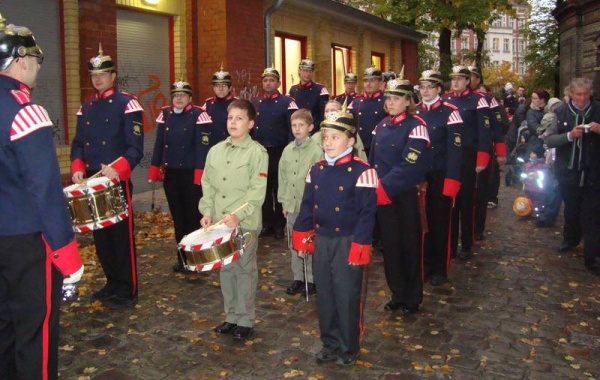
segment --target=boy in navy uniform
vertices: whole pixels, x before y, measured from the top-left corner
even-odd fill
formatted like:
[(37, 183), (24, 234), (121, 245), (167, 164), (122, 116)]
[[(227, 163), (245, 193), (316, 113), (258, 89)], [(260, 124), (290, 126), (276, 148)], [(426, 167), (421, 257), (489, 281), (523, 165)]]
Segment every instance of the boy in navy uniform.
[(222, 65), (219, 70), (212, 75), (212, 87), (214, 95), (206, 99), (203, 107), (210, 117), (212, 121), (210, 130), (203, 129), (203, 141), (208, 141), (209, 147), (213, 146), (219, 142), (225, 140), (229, 135), (227, 131), (227, 107), (236, 99), (231, 93), (232, 79), (230, 73), (224, 70)]
[(98, 56), (90, 60), (88, 67), (96, 94), (85, 100), (78, 111), (76, 133), (72, 142), (71, 157), (72, 182), (79, 184), (84, 183), (86, 177), (94, 175), (99, 172), (110, 179), (119, 178), (129, 207), (129, 216), (120, 222), (102, 229), (93, 231), (97, 254), (107, 279), (105, 287), (93, 294), (91, 299), (103, 301), (114, 307), (130, 306), (136, 303), (138, 298), (137, 260), (133, 230), (133, 212), (131, 206), (132, 185), (130, 179), (132, 171), (143, 156), (143, 109), (133, 95), (118, 91), (114, 84), (117, 75), (111, 57), (104, 54), (100, 45)]
[(348, 107), (348, 111), (352, 112), (357, 128), (357, 132), (363, 142), (367, 156), (371, 147), (372, 133), (375, 127), (387, 114), (384, 108), (384, 104), (383, 93), (380, 89), (382, 81), (382, 71), (374, 66), (368, 68), (364, 71), (363, 78), (364, 93), (355, 97)]
[[(174, 223), (176, 244), (180, 242), (184, 236), (200, 228), (200, 220), (201, 216), (197, 208), (198, 203), (202, 195), (201, 180), (207, 154), (210, 147), (205, 132), (210, 132), (211, 124), (210, 116), (200, 107), (192, 104), (192, 86), (187, 82), (181, 80), (174, 83), (171, 87), (172, 106), (163, 107), (156, 121), (158, 125), (156, 132), (156, 139), (151, 164), (148, 175), (149, 181), (164, 181), (164, 190)], [(177, 263), (172, 266), (175, 272), (187, 273), (186, 262), (183, 253), (176, 251)]]
[(320, 124), (323, 119), (325, 104), (329, 99), (329, 93), (326, 87), (319, 83), (313, 82), (313, 77), (315, 69), (315, 63), (311, 60), (307, 58), (300, 61), (298, 73), (300, 77), (300, 83), (291, 87), (288, 95), (294, 99), (298, 107), (310, 110), (314, 120), (314, 127), (313, 134), (320, 129)]
[(461, 187), (457, 196), (452, 218), (451, 254), (456, 255), (458, 243), (458, 229), (460, 220), (461, 240), (461, 250), (457, 255), (459, 259), (466, 260), (471, 258), (473, 254), (471, 250), (474, 239), (474, 213), (478, 176), (488, 165), (490, 158), (491, 137), (489, 115), (489, 105), (483, 96), (472, 91), (469, 86), (471, 73), (467, 66), (457, 65), (452, 68), (451, 76), (451, 91), (443, 96), (444, 101), (457, 107), (463, 122), (464, 127), (461, 135), (462, 147)]
[(7, 25), (0, 14), (0, 145), (0, 263), (0, 371), (0, 379), (58, 379), (59, 316), (63, 276), (70, 276), (64, 282), (77, 283), (83, 273), (83, 267), (65, 204), (52, 130), (53, 125), (45, 109), (31, 101), (30, 96), (44, 57), (30, 30), (24, 26)]
[(345, 91), (343, 94), (335, 96), (335, 100), (341, 104), (351, 104), (356, 96), (356, 88), (358, 79), (357, 75), (350, 71), (344, 75), (344, 81)]
[(440, 72), (433, 70), (425, 70), (419, 80), (419, 90), (422, 100), (417, 106), (417, 115), (426, 122), (431, 145), (428, 171), (426, 178), (428, 185), (426, 199), (428, 230), (424, 244), (424, 273), (432, 285), (437, 286), (447, 282), (450, 260), (449, 230), (453, 199), (457, 196), (460, 187), (461, 153), (461, 132), (464, 124), (456, 107), (442, 101), (440, 95), (444, 81)]
[(265, 201), (262, 207), (262, 214), (263, 226), (260, 237), (274, 233), (276, 239), (283, 239), (284, 235), (284, 229), (286, 224), (281, 203), (277, 202), (278, 182), (278, 169), (283, 150), (293, 138), (291, 131), (291, 115), (299, 108), (292, 98), (281, 94), (278, 90), (280, 84), (280, 74), (276, 69), (269, 67), (263, 71), (262, 77), (263, 95), (251, 100), (257, 112), (256, 125), (251, 132), (252, 138), (265, 147), (269, 156), (269, 165)]
[(334, 120), (327, 119), (322, 122), (322, 136), (325, 159), (313, 164), (306, 177), (306, 183), (299, 215), (294, 225), (293, 247), (303, 256), (312, 251), (310, 246), (314, 244), (314, 279), (318, 290), (317, 301), (321, 339), (324, 347), (315, 357), (320, 361), (335, 361), (341, 366), (352, 366), (360, 354), (360, 337), (362, 330), (362, 312), (364, 307), (360, 301), (363, 273), (370, 260), (372, 233), (375, 224), (377, 176), (374, 169), (354, 155), (354, 145), (356, 130), (352, 115), (341, 109)]

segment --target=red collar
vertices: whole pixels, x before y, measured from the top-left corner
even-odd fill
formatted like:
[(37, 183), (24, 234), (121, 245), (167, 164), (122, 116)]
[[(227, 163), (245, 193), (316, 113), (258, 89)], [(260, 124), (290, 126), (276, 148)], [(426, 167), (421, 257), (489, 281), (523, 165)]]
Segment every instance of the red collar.
[(393, 124), (398, 124), (402, 121), (406, 119), (407, 115), (406, 111), (403, 112), (393, 117), (391, 115), (390, 117)]
[(463, 92), (459, 94), (460, 93), (452, 92), (452, 94), (456, 97), (462, 97), (467, 95), (473, 91), (469, 88), (468, 88), (463, 91)]
[(300, 81), (299, 86), (301, 88), (310, 88), (314, 82), (310, 81), (303, 85)]
[(348, 163), (352, 161), (354, 156), (352, 152), (350, 152), (350, 153), (336, 160), (335, 165), (342, 165)]
[(96, 99), (105, 99), (115, 94), (116, 91), (114, 87), (111, 87), (100, 94), (100, 93), (96, 92)]
[(421, 108), (421, 109), (426, 111), (429, 110), (434, 110), (438, 108), (442, 105), (442, 101), (441, 98), (438, 98), (436, 102), (430, 105), (428, 109), (427, 105), (423, 102), (419, 103), (417, 106), (417, 108)]
[(26, 85), (22, 83), (19, 83), (19, 91), (21, 91), (27, 94), (27, 96), (31, 96), (31, 89)]
[(277, 91), (269, 95), (265, 93), (263, 95), (263, 99), (268, 100), (270, 100), (278, 98), (280, 96), (280, 92), (278, 91)]
[(379, 90), (371, 95), (370, 95), (365, 92), (364, 94), (363, 92), (363, 97), (366, 99), (375, 99), (381, 97), (383, 94), (381, 90)]
[(215, 94), (214, 99), (217, 102), (223, 102), (231, 100), (233, 97), (234, 96), (230, 93), (228, 93), (228, 95), (226, 97), (222, 98), (217, 97)]
[(352, 96), (356, 95), (356, 92), (354, 91), (350, 92), (345, 92), (345, 95), (348, 96)]

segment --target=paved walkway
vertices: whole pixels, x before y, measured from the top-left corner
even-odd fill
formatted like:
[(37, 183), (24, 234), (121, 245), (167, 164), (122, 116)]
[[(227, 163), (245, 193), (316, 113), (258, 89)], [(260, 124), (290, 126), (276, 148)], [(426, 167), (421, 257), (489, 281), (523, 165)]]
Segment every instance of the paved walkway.
[[(170, 270), (175, 257), (172, 231), (164, 214), (148, 212), (136, 220), (139, 259), (140, 299), (137, 307), (123, 311), (111, 311), (89, 301), (89, 295), (103, 286), (103, 275), (96, 261), (89, 236), (81, 236), (87, 271), (80, 286), (81, 298), (79, 302), (64, 305), (61, 319), (60, 378), (106, 380), (143, 379), (222, 379), (234, 380), (285, 379), (365, 379), (600, 379), (600, 278), (591, 275), (583, 268), (581, 248), (563, 256), (555, 252), (561, 240), (560, 228), (538, 229), (533, 222), (516, 217), (509, 208), (519, 189), (502, 189), (500, 207), (490, 211), (486, 240), (475, 248), (475, 257), (468, 262), (452, 261), (451, 283), (436, 288), (426, 284), (424, 302), (419, 314), (406, 317), (382, 310), (390, 295), (383, 276), (382, 257), (376, 251), (371, 266), (361, 357), (356, 366), (343, 370), (333, 363), (317, 364), (313, 356), (321, 348), (314, 297), (307, 303), (300, 296), (290, 297), (283, 290), (291, 282), (290, 259), (284, 240), (260, 239), (259, 256), (260, 275), (255, 333), (249, 341), (241, 342), (214, 334), (211, 329), (223, 320), (218, 273), (177, 275)], [(134, 196), (134, 207), (148, 207), (152, 195), (145, 193)], [(160, 189), (155, 199), (155, 206), (167, 209)]]

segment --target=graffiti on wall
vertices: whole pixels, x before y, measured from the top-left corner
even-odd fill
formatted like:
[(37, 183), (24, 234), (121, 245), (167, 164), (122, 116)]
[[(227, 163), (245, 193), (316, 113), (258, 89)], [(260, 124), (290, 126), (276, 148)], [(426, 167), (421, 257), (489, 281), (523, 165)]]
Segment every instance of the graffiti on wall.
[[(232, 74), (232, 82), (231, 93), (241, 99), (247, 99), (249, 100), (257, 96), (260, 90), (259, 85), (257, 84), (252, 85), (252, 76), (249, 70), (241, 69), (236, 69)], [(260, 82), (259, 80), (256, 81)]]

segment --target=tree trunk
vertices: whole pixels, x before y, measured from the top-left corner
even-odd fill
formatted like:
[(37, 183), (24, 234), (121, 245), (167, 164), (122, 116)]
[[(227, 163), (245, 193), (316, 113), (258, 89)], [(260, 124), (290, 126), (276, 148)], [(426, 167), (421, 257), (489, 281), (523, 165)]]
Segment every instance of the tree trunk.
[(475, 55), (476, 65), (481, 68), (482, 66), (482, 53), (484, 45), (486, 35), (486, 31), (480, 29), (476, 29), (475, 31), (477, 38), (477, 45)]
[(451, 45), (451, 41), (452, 33), (450, 29), (443, 27), (440, 30), (438, 44), (440, 55), (440, 65), (439, 70), (445, 78), (448, 76), (451, 70), (452, 66)]

